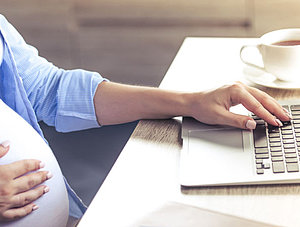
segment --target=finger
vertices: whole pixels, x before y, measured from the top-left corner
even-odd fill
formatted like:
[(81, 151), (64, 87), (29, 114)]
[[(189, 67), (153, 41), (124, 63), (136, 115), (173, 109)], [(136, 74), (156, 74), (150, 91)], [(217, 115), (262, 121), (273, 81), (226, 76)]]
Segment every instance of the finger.
[(39, 208), (37, 205), (33, 204), (29, 204), (25, 206), (20, 208), (16, 208), (10, 209), (6, 211), (3, 213), (3, 217), (8, 221), (10, 221), (21, 218), (29, 214), (33, 211)]
[(13, 194), (16, 194), (27, 191), (40, 184), (51, 178), (52, 176), (51, 172), (45, 171), (40, 171), (38, 172), (32, 173), (18, 178), (13, 181), (13, 187), (15, 191), (14, 190)]
[(0, 146), (0, 158), (7, 154), (7, 153), (9, 149), (10, 141), (7, 140), (7, 141), (2, 142)]
[(227, 111), (222, 111), (222, 121), (224, 121), (220, 124), (223, 124), (239, 128), (244, 129), (255, 129), (256, 125), (256, 123), (253, 119), (248, 116), (236, 114), (226, 110)]
[(30, 159), (26, 159), (28, 160), (23, 160), (17, 161), (7, 165), (3, 165), (2, 168), (4, 168), (5, 172), (10, 174), (12, 179), (16, 178), (29, 172), (38, 170), (39, 169), (44, 167), (44, 163), (38, 160)]
[(279, 126), (278, 120), (277, 120), (275, 116), (274, 116), (267, 110), (264, 107), (260, 102), (245, 89), (241, 89), (243, 90), (240, 90), (238, 95), (234, 96), (233, 99), (237, 99), (238, 100), (237, 102), (242, 104), (247, 109), (263, 119), (270, 124), (275, 126)]
[(245, 88), (248, 90), (250, 94), (254, 96), (267, 110), (273, 114), (278, 118), (283, 121), (287, 121), (291, 120), (291, 118), (290, 114), (286, 112), (282, 106), (272, 97), (270, 96), (266, 93), (255, 88), (249, 87)]
[(18, 194), (12, 197), (12, 198), (10, 201), (10, 208), (24, 207), (25, 206), (28, 204), (29, 204), (36, 200), (46, 193), (49, 192), (49, 187), (44, 185), (40, 185), (42, 186), (36, 187), (36, 188), (23, 193)]

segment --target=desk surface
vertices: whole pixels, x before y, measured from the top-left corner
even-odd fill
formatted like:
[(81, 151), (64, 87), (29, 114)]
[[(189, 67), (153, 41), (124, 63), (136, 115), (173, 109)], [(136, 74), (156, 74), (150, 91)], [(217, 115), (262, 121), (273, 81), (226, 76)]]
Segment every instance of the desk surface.
[[(147, 213), (167, 201), (177, 201), (220, 212), (283, 226), (300, 226), (300, 186), (294, 185), (250, 186), (218, 187), (210, 187), (199, 189), (185, 190), (181, 189), (178, 178), (180, 150), (182, 146), (181, 136), (181, 118), (165, 120), (141, 120), (91, 204), (79, 225), (80, 227), (91, 226), (103, 226), (107, 227), (128, 226)], [(257, 39), (231, 38), (187, 38), (184, 42), (161, 84), (160, 88), (178, 90), (206, 90), (233, 81), (239, 80), (251, 85), (255, 86), (244, 79), (243, 66), (239, 58), (239, 51), (242, 45), (255, 43)], [(300, 97), (300, 90), (283, 90), (259, 87), (278, 99)]]

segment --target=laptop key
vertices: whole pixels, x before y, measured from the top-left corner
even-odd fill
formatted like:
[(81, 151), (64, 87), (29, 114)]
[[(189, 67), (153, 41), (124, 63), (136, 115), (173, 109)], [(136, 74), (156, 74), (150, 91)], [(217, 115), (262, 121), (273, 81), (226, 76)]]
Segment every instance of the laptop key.
[(280, 157), (273, 157), (271, 158), (272, 162), (278, 162), (283, 161), (283, 157), (282, 156)]
[(263, 164), (263, 159), (256, 159), (256, 164)]
[(260, 119), (259, 120), (255, 120), (256, 124), (259, 125), (265, 125), (265, 121)]
[(281, 130), (291, 130), (292, 128), (292, 126), (290, 125), (285, 125), (287, 126), (283, 126), (282, 125)]
[(272, 142), (270, 143), (275, 142), (280, 142), (281, 141), (280, 137), (276, 137), (274, 138), (269, 138), (269, 142)]
[(262, 164), (256, 164), (256, 168), (258, 169), (262, 169), (263, 168)]
[(291, 121), (282, 121), (283, 125), (291, 125)]
[(287, 158), (285, 159), (286, 163), (297, 163), (298, 162), (297, 158)]
[(295, 148), (295, 145), (293, 144), (283, 144), (284, 149), (289, 148)]
[(273, 162), (272, 164), (273, 172), (276, 173), (284, 173), (285, 171), (284, 162)]
[[(293, 131), (291, 130), (284, 130), (280, 133), (282, 133), (282, 135), (292, 135), (293, 133)], [(300, 125), (299, 124), (299, 126), (300, 126)]]
[(267, 153), (268, 155), (269, 151), (268, 148), (255, 148), (255, 154), (266, 154)]
[(291, 105), (290, 108), (292, 110), (300, 110), (300, 105)]
[(282, 148), (280, 147), (270, 147), (271, 152), (282, 151)]
[(283, 143), (286, 144), (294, 144), (294, 139), (283, 139)]
[(279, 127), (276, 126), (268, 125), (268, 132), (271, 133), (279, 133)]
[(251, 117), (255, 120), (260, 120), (262, 119), (254, 114), (252, 114)]
[(274, 157), (283, 156), (283, 153), (281, 152), (271, 152), (271, 157)]
[(287, 170), (287, 172), (299, 172), (299, 167), (298, 163), (288, 163), (286, 164)]
[(274, 143), (270, 143), (270, 147), (281, 147), (281, 143), (280, 142), (276, 142)]
[(300, 110), (292, 110), (291, 112), (292, 116), (296, 115), (300, 115)]
[(255, 157), (257, 159), (268, 159), (269, 158), (269, 154), (256, 154)]
[(295, 153), (287, 153), (289, 154), (285, 154), (285, 158), (297, 158), (297, 154)]
[(294, 148), (290, 148), (288, 149), (284, 149), (284, 153), (296, 153), (296, 149)]
[[(283, 140), (286, 139), (292, 139), (295, 137), (291, 134), (287, 135), (282, 135)], [(300, 133), (300, 128), (299, 131)]]
[(257, 174), (264, 174), (264, 169), (257, 169)]
[(265, 163), (264, 165), (263, 163), (263, 168), (266, 169), (270, 169), (270, 163)]
[(256, 148), (261, 147), (266, 147), (268, 146), (265, 127), (264, 125), (258, 125), (257, 124), (256, 129), (253, 130), (254, 142), (254, 144)]
[(287, 105), (283, 105), (281, 106), (287, 110), (289, 110), (289, 106)]
[(280, 134), (278, 133), (269, 133), (269, 137), (272, 138), (276, 137), (280, 137)]

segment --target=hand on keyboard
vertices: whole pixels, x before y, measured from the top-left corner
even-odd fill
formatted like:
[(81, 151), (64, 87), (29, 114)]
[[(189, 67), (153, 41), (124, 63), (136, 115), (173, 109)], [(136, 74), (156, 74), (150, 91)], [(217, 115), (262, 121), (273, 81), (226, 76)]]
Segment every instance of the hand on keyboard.
[(300, 152), (300, 105), (296, 105), (284, 105), (284, 108), (288, 110), (291, 113), (293, 120), (284, 122), (283, 123), (282, 127), (275, 127), (267, 124), (260, 118), (253, 114), (252, 113), (252, 118), (256, 121), (257, 125), (256, 129), (253, 131), (253, 135), (255, 155), (256, 170), (257, 174), (265, 174), (272, 165), (272, 171), (274, 174), (299, 172), (299, 161), (298, 163)]
[(282, 122), (291, 120), (289, 113), (273, 98), (264, 92), (252, 87), (247, 86), (240, 82), (237, 82), (236, 84), (224, 86), (215, 90), (204, 92), (194, 97), (196, 98), (194, 104), (192, 117), (202, 122), (209, 124), (219, 124), (228, 125), (244, 129), (253, 129), (256, 127), (256, 123), (250, 116), (246, 116), (233, 113), (229, 111), (229, 108), (238, 104), (242, 104), (246, 108), (260, 118), (265, 120), (268, 124), (276, 126), (282, 126)]

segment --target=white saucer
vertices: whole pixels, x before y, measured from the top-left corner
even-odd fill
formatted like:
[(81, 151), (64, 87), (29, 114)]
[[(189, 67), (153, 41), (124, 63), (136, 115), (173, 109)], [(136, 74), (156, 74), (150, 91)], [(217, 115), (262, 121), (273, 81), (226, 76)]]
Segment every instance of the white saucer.
[(246, 78), (247, 79), (252, 82), (258, 85), (259, 85), (272, 88), (285, 89), (300, 89), (300, 77), (299, 75), (299, 80), (295, 81), (287, 81), (279, 80), (273, 75), (264, 71), (253, 68), (247, 66), (247, 67), (244, 68), (243, 72)]

